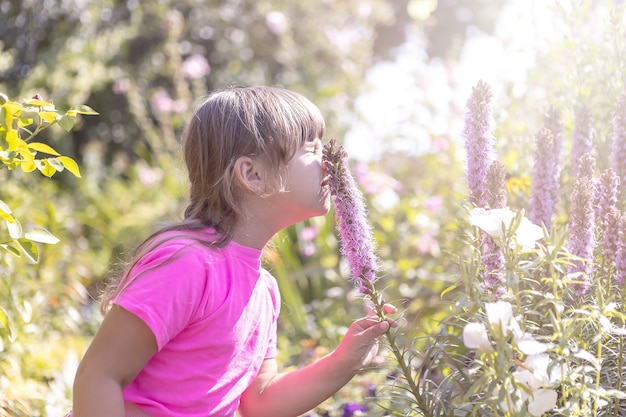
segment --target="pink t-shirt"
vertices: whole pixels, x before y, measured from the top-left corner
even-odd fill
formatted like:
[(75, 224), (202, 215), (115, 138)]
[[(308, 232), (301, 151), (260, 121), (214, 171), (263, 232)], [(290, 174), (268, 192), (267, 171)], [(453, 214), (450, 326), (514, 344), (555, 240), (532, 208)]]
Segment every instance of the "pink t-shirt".
[(275, 279), (260, 264), (261, 251), (232, 242), (222, 249), (209, 248), (191, 239), (178, 237), (164, 243), (144, 256), (133, 269), (130, 283), (113, 302), (141, 318), (150, 328), (156, 337), (158, 351), (124, 391), (124, 399), (137, 405), (155, 417), (182, 417), (233, 416), (237, 410), (241, 394), (252, 383), (264, 359), (276, 357), (276, 325), (280, 307), (280, 297)]

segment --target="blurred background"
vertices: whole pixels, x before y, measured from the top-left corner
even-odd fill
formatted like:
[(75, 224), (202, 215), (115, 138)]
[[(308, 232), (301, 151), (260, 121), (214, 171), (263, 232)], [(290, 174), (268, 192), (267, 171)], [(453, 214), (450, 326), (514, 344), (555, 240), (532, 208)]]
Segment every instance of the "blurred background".
[[(353, 171), (366, 197), (384, 271), (381, 281), (389, 300), (398, 306), (406, 322), (402, 331), (407, 338), (430, 334), (448, 309), (441, 294), (458, 280), (459, 267), (453, 258), (462, 252), (467, 200), (462, 132), (465, 103), (473, 87), (481, 78), (491, 86), (494, 97), (494, 128), (500, 160), (508, 167), (511, 207), (527, 208), (534, 138), (550, 105), (563, 111), (566, 136), (572, 132), (574, 110), (583, 103), (591, 107), (595, 122), (599, 167), (605, 165), (609, 151), (611, 111), (626, 82), (624, 0), (319, 0), (300, 2), (281, 0), (0, 0), (0, 91), (19, 103), (38, 94), (62, 109), (85, 103), (101, 114), (81, 117), (72, 132), (49, 128), (40, 139), (79, 161), (82, 179), (63, 172), (51, 178), (0, 169), (0, 197), (18, 216), (44, 226), (61, 239), (60, 244), (43, 246), (37, 265), (6, 252), (0, 255), (0, 416), (63, 416), (71, 406), (71, 387), (76, 365), (101, 320), (96, 299), (105, 279), (115, 273), (132, 248), (161, 222), (180, 219), (187, 192), (178, 148), (182, 130), (195, 104), (211, 91), (233, 85), (278, 85), (301, 92), (318, 105), (327, 119), (328, 135), (343, 143), (351, 156)], [(281, 320), (280, 361), (285, 368), (300, 366), (332, 350), (353, 318), (362, 316), (364, 307), (346, 277), (347, 269), (340, 258), (332, 214), (294, 226), (278, 236), (266, 264), (279, 281), (284, 302)], [(366, 404), (386, 378), (384, 370), (358, 378), (310, 415), (350, 416), (345, 404)], [(371, 405), (366, 415), (384, 415)], [(0, 242), (9, 234), (0, 229)]]

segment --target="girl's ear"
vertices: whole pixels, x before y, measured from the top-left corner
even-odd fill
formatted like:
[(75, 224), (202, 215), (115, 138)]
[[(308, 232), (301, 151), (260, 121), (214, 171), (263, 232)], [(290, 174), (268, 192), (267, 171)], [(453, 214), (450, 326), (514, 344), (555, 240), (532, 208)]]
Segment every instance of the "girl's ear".
[(259, 161), (247, 156), (242, 156), (235, 161), (234, 168), (234, 175), (237, 181), (243, 188), (252, 192), (258, 195), (264, 194), (266, 190), (266, 171)]

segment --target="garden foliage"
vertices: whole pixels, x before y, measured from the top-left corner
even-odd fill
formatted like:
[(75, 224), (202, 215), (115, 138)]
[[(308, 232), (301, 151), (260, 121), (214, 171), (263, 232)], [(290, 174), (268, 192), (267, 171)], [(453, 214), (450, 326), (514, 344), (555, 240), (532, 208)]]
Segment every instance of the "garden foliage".
[[(354, 97), (362, 90), (365, 71), (376, 58), (376, 33), (395, 22), (394, 7), (403, 2), (346, 0), (321, 8), (317, 3), (272, 0), (214, 1), (47, 1), (48, 7), (35, 0), (5, 0), (0, 9), (7, 26), (0, 26), (0, 89), (12, 97), (32, 97), (36, 92), (56, 100), (12, 102), (13, 126), (24, 126), (17, 140), (1, 142), (0, 192), (2, 224), (8, 224), (2, 253), (0, 300), (4, 344), (0, 354), (0, 416), (62, 416), (71, 406), (71, 386), (76, 363), (100, 322), (97, 300), (102, 281), (115, 272), (126, 254), (159, 223), (179, 216), (187, 194), (176, 151), (185, 118), (206, 92), (230, 84), (273, 84), (298, 90), (319, 104), (327, 118), (330, 136), (342, 137)], [(604, 249), (615, 246), (595, 227), (593, 252), (586, 245), (570, 246), (574, 200), (589, 203), (590, 189), (613, 190), (614, 178), (621, 178), (614, 209), (624, 211), (624, 172), (612, 167), (614, 135), (625, 133), (615, 111), (626, 82), (623, 7), (615, 7), (605, 16), (594, 2), (576, 1), (562, 12), (568, 36), (553, 39), (538, 57), (521, 97), (510, 84), (501, 102), (475, 103), (469, 107), (492, 113), (487, 125), (490, 166), (475, 165), (473, 172), (486, 176), (487, 190), (499, 191), (480, 199), (468, 186), (462, 131), (452, 137), (433, 137), (433, 146), (419, 156), (388, 152), (372, 163), (352, 161), (350, 167), (363, 194), (380, 264), (377, 285), (386, 300), (399, 307), (401, 325), (394, 335), (420, 397), (411, 396), (391, 354), (386, 367), (358, 377), (342, 391), (312, 412), (310, 416), (473, 415), (523, 414), (558, 395), (552, 415), (623, 414), (620, 381), (623, 319), (623, 287), (616, 284), (620, 255), (610, 266)], [(279, 281), (283, 302), (278, 360), (286, 369), (313, 361), (335, 346), (352, 319), (363, 315), (362, 295), (348, 280), (349, 268), (340, 250), (332, 215), (298, 224), (277, 236), (265, 262)], [(480, 210), (502, 209), (506, 221), (485, 232)], [(55, 108), (71, 108), (71, 103), (87, 103), (101, 113), (97, 118), (72, 118), (82, 107), (63, 113)], [(530, 240), (523, 232), (528, 223), (546, 227), (532, 248), (519, 244)], [(576, 162), (590, 150), (596, 169), (580, 174)], [(29, 135), (53, 121), (66, 128), (74, 120), (72, 132), (54, 128)], [(614, 223), (619, 216), (594, 214), (594, 224), (603, 219)], [(548, 175), (534, 169), (556, 167), (557, 156), (561, 169)], [(32, 241), (51, 240), (60, 239), (55, 245), (35, 246)], [(584, 229), (588, 211), (581, 208), (580, 227)], [(585, 283), (585, 293), (576, 296), (577, 283)], [(9, 125), (3, 106), (3, 135)], [(415, 15), (421, 2), (409, 2)], [(551, 370), (564, 369), (558, 380)], [(589, 272), (568, 269), (591, 266)], [(411, 23), (422, 30), (425, 20)]]

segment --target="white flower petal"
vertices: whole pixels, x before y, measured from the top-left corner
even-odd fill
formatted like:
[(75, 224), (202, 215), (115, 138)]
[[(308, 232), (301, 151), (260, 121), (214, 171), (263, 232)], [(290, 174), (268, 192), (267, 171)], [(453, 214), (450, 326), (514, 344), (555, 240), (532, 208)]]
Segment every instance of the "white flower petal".
[(499, 325), (504, 333), (510, 329), (509, 325), (513, 317), (513, 313), (511, 304), (507, 302), (503, 301), (498, 301), (494, 303), (487, 303), (485, 306), (485, 310), (488, 322), (492, 325)]
[(479, 228), (494, 238), (501, 238), (503, 227), (508, 227), (511, 221), (516, 215), (509, 208), (493, 209), (487, 210), (483, 208), (474, 208), (469, 215), (469, 222), (470, 224)]
[(543, 381), (535, 376), (531, 371), (523, 369), (524, 368), (519, 368), (519, 370), (513, 373), (514, 378), (519, 382), (527, 386), (531, 391), (535, 391), (543, 386)]
[(537, 389), (529, 399), (528, 406), (528, 411), (531, 415), (536, 417), (540, 417), (546, 412), (554, 408), (556, 404), (557, 398), (557, 394), (555, 390), (549, 389)]
[(536, 225), (529, 220), (525, 217), (523, 217), (515, 233), (516, 242), (523, 247), (529, 249), (534, 249), (536, 245), (536, 241), (541, 239), (544, 237), (543, 230), (540, 226)]
[(537, 341), (531, 337), (525, 337), (517, 342), (517, 345), (520, 351), (526, 355), (535, 355), (546, 352), (550, 347), (550, 345), (543, 343)]
[(477, 323), (469, 323), (464, 327), (462, 335), (465, 346), (471, 349), (477, 349), (481, 351), (489, 353), (493, 351), (487, 332), (486, 326), (482, 323), (475, 322)]

